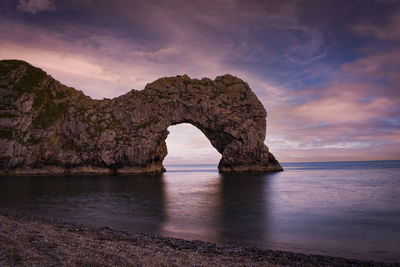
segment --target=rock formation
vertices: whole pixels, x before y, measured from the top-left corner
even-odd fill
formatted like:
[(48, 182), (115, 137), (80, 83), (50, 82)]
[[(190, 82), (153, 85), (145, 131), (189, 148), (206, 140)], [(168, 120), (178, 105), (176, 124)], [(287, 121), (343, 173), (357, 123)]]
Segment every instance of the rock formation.
[(207, 78), (200, 79), (190, 79), (187, 75), (161, 78), (149, 84), (141, 91), (132, 90), (126, 94), (113, 99), (94, 100), (75, 89), (61, 84), (43, 71), (23, 61), (11, 60), (2, 60), (0, 66), (0, 173), (7, 174), (93, 173), (128, 173), (161, 172), (165, 170), (161, 163), (167, 154), (166, 140), (169, 126), (181, 123), (190, 123), (202, 131), (216, 149), (222, 156), (218, 167), (220, 172), (270, 172), (282, 170), (281, 166), (269, 151), (264, 142), (266, 131), (266, 111), (261, 103), (245, 82), (238, 78), (230, 75), (219, 76), (214, 81)]

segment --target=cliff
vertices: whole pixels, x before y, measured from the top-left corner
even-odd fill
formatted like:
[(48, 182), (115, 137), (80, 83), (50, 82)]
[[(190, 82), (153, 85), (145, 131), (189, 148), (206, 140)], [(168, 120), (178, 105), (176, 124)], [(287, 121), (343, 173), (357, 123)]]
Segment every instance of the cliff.
[(222, 157), (218, 167), (221, 172), (240, 172), (245, 171), (270, 172), (282, 170), (281, 166), (264, 144), (266, 129), (266, 111), (261, 103), (245, 82), (238, 78), (228, 75), (218, 77), (214, 80), (206, 79), (190, 79), (187, 75), (161, 78), (149, 84), (141, 91), (132, 90), (126, 94), (113, 99), (95, 100), (75, 89), (61, 84), (43, 71), (23, 61), (11, 60), (2, 60), (0, 66), (0, 174), (105, 173), (129, 173), (160, 172), (165, 170), (161, 163), (167, 154), (166, 140), (169, 126), (181, 123), (190, 123), (202, 131)]

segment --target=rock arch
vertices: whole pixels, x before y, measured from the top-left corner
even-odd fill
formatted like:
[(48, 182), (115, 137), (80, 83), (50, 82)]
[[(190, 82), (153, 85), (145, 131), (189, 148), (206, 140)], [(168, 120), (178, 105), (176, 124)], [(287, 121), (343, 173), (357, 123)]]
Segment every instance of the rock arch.
[(188, 164), (204, 164), (213, 165), (216, 169), (221, 158), (221, 154), (212, 145), (208, 138), (196, 127), (187, 123), (183, 123), (181, 124), (173, 125), (168, 128), (169, 133), (166, 142), (168, 153), (164, 159), (163, 164), (169, 172), (169, 168), (165, 165)]
[(62, 85), (41, 70), (21, 61), (1, 61), (0, 84), (2, 90), (1, 101), (9, 105), (2, 105), (1, 113), (13, 115), (0, 121), (0, 127), (9, 134), (0, 138), (0, 151), (4, 156), (0, 163), (3, 171), (10, 173), (33, 173), (38, 172), (61, 173), (116, 172), (120, 173), (159, 172), (164, 170), (162, 162), (167, 154), (166, 140), (169, 126), (184, 123), (190, 123), (202, 131), (216, 149), (222, 156), (218, 167), (220, 172), (270, 172), (283, 170), (264, 143), (266, 131), (266, 112), (262, 104), (244, 81), (231, 75), (220, 76), (213, 80), (206, 78), (200, 79), (190, 79), (187, 75), (161, 78), (147, 85), (144, 90), (139, 91), (133, 90), (124, 95), (113, 99), (95, 100), (72, 88)]

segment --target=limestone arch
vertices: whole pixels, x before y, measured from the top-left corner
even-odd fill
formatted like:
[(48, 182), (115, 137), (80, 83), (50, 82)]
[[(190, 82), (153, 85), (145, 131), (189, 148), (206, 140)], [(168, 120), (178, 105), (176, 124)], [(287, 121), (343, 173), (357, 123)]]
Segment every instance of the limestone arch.
[(165, 170), (162, 163), (167, 153), (165, 141), (168, 135), (168, 127), (181, 123), (189, 123), (200, 129), (222, 156), (217, 169), (222, 172), (270, 172), (282, 170), (281, 166), (268, 149), (264, 142), (266, 134), (266, 112), (262, 104), (244, 81), (231, 75), (220, 76), (213, 79), (190, 79), (187, 75), (161, 78), (149, 84), (142, 91), (132, 90), (126, 94), (112, 99), (94, 100), (75, 89), (61, 84), (42, 70), (22, 61), (14, 60), (2, 60), (0, 66), (3, 70), (0, 75), (2, 94), (0, 112), (11, 115), (1, 120), (0, 151), (2, 155), (0, 173), (12, 174), (51, 173), (131, 173), (160, 172)]
[(280, 165), (269, 151), (264, 142), (266, 131), (266, 112), (262, 104), (246, 83), (236, 77), (229, 75), (218, 77), (213, 81), (204, 77), (202, 80), (190, 79), (187, 75), (182, 76), (162, 78), (146, 86), (143, 91), (152, 104), (158, 107), (156, 113), (161, 122), (153, 127), (160, 130), (157, 140), (158, 140), (155, 152), (157, 162), (163, 170), (162, 162), (167, 152), (165, 141), (168, 135), (168, 127), (182, 123), (188, 123), (199, 129), (208, 139), (212, 145), (222, 156), (218, 166), (219, 172), (269, 172), (282, 170)]

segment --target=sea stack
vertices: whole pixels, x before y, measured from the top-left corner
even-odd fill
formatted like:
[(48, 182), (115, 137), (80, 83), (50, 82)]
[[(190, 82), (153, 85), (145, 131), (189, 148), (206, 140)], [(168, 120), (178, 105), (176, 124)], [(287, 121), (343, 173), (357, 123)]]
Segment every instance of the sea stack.
[(266, 111), (262, 104), (244, 81), (229, 74), (212, 79), (191, 79), (186, 75), (161, 78), (145, 86), (143, 91), (132, 90), (126, 94), (112, 99), (95, 100), (75, 89), (61, 84), (43, 71), (23, 61), (13, 60), (2, 60), (0, 64), (0, 174), (66, 174), (89, 173), (148, 173), (165, 171), (162, 163), (167, 153), (166, 141), (169, 126), (188, 122), (201, 130), (215, 148), (222, 156), (218, 168), (220, 172), (281, 172), (282, 168), (264, 143), (266, 132)]

